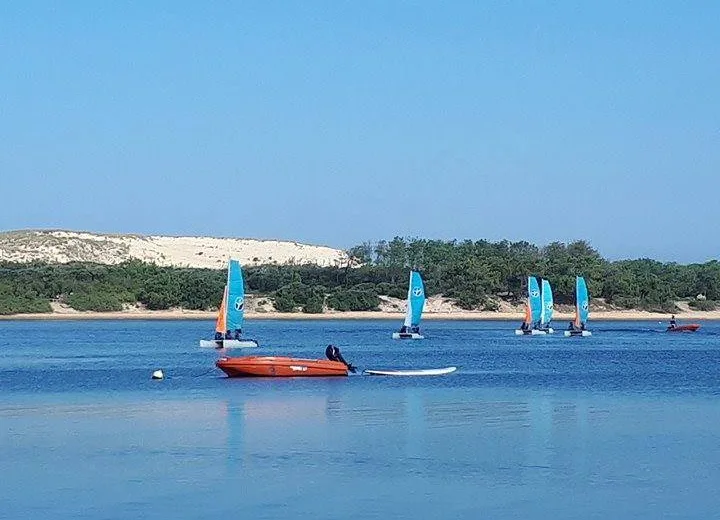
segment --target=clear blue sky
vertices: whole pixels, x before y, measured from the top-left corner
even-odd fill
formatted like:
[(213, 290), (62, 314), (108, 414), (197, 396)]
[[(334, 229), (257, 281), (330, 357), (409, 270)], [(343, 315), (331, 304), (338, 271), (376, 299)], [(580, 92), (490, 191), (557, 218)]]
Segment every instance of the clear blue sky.
[(22, 0), (0, 4), (0, 229), (47, 227), (98, 231), (280, 238), (344, 247), (396, 235), (436, 238), (528, 240), (540, 244), (586, 238), (608, 258), (650, 256), (665, 260), (700, 261), (719, 255), (720, 182), (720, 2), (601, 1), (589, 2), (256, 1), (40, 2)]

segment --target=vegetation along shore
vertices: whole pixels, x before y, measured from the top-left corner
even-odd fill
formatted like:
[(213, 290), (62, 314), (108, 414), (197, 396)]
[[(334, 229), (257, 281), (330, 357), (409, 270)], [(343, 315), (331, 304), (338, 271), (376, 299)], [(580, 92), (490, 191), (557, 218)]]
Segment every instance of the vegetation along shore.
[[(555, 295), (556, 319), (568, 319), (572, 312), (575, 275), (583, 275), (589, 284), (593, 319), (664, 319), (669, 312), (696, 319), (717, 319), (716, 301), (720, 299), (720, 262), (684, 265), (660, 262), (648, 259), (608, 261), (585, 242), (552, 243), (542, 248), (526, 242), (450, 241), (396, 238), (392, 240), (360, 245), (348, 251), (347, 261), (332, 265), (305, 263), (266, 264), (245, 266), (245, 278), (248, 294), (247, 317), (251, 319), (314, 316), (352, 318), (396, 318), (402, 315), (407, 288), (407, 271), (411, 267), (421, 270), (427, 288), (426, 319), (520, 319), (527, 275), (541, 276), (551, 281)], [(135, 259), (111, 264), (91, 262), (0, 262), (0, 315), (73, 319), (93, 317), (112, 318), (210, 319), (220, 300), (225, 282), (224, 265), (218, 269), (164, 266)]]

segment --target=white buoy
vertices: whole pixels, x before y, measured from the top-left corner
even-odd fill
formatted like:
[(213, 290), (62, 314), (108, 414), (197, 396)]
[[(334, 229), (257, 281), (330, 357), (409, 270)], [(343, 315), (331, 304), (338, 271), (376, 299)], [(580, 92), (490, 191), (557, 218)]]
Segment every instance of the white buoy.
[(164, 374), (162, 370), (157, 370), (152, 373), (152, 379), (162, 380), (164, 378)]

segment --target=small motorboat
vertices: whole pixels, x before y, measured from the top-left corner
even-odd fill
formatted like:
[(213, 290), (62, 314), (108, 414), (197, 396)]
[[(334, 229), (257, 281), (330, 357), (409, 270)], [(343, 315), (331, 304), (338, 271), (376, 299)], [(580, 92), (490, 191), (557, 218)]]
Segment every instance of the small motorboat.
[(673, 327), (668, 327), (666, 331), (669, 332), (694, 332), (698, 330), (701, 326), (700, 324), (692, 323), (694, 324), (677, 325)]
[(222, 357), (216, 362), (216, 366), (220, 369), (229, 377), (302, 377), (317, 376), (321, 377), (332, 376), (348, 376), (348, 365), (338, 361), (319, 359), (304, 359), (288, 357), (266, 356), (247, 356), (245, 357)]

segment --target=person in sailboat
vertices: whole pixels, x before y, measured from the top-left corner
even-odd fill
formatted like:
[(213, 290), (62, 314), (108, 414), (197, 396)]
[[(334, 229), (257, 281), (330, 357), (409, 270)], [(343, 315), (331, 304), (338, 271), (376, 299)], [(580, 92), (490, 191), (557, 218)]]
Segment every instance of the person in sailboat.
[(233, 339), (238, 340), (240, 340), (242, 334), (242, 330), (239, 328), (234, 330)]
[(524, 331), (528, 331), (530, 328), (530, 324), (525, 321), (523, 321), (520, 327), (520, 330)]
[(341, 362), (348, 367), (348, 370), (354, 373), (356, 372), (356, 368), (345, 360), (340, 352), (339, 348), (336, 346), (331, 344), (327, 346), (325, 353), (327, 358), (331, 361)]
[(567, 331), (568, 330), (574, 332), (579, 332), (585, 329), (585, 325), (583, 322), (579, 327), (575, 325), (574, 321), (570, 321), (568, 327)]
[(410, 333), (419, 334), (419, 326), (413, 326), (411, 327), (410, 328)]
[(216, 341), (220, 341), (223, 340), (223, 333), (218, 331), (215, 334), (214, 338)]
[(406, 333), (410, 332), (408, 327), (406, 325), (402, 325), (399, 331), (399, 333), (403, 334)]

